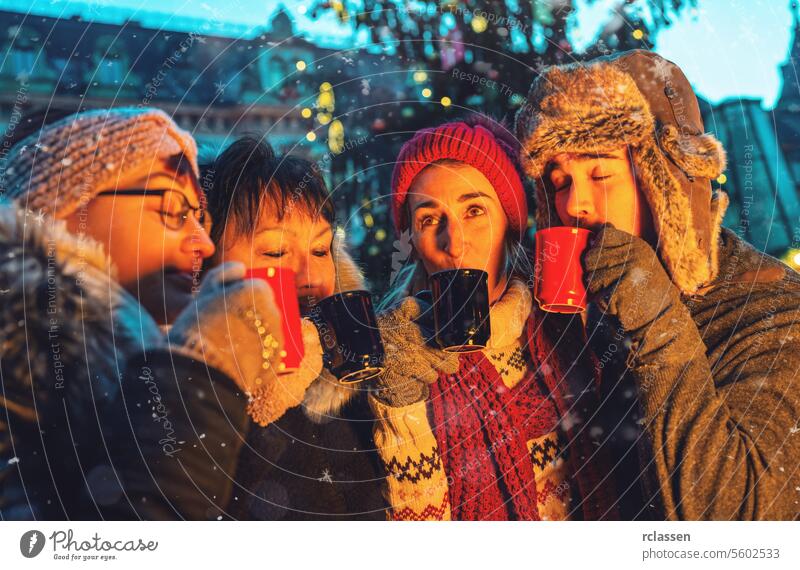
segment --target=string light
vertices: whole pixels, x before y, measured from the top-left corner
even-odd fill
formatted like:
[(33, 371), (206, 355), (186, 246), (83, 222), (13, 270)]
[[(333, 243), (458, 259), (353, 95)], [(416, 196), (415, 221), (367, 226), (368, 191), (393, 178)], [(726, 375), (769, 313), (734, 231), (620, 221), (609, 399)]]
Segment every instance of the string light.
[(328, 148), (335, 154), (340, 154), (344, 149), (344, 127), (340, 120), (333, 120), (330, 124), (328, 131)]
[(781, 260), (788, 265), (795, 269), (800, 269), (800, 249), (790, 249), (782, 256)]
[(725, 174), (721, 174), (717, 177), (716, 181), (720, 184), (725, 184), (727, 181), (727, 177)]
[(413, 75), (413, 78), (416, 83), (422, 83), (426, 81), (428, 77), (426, 72), (424, 71), (415, 71)]
[(312, 115), (312, 110), (309, 108), (303, 108), (301, 111), (301, 115), (302, 117), (307, 119), (311, 117)]
[(302, 71), (306, 69), (307, 66), (304, 60), (298, 60), (296, 63), (296, 67), (298, 71)]
[(485, 31), (488, 27), (488, 23), (487, 19), (482, 16), (474, 16), (471, 22), (471, 26), (474, 32), (481, 33)]
[(641, 40), (644, 36), (643, 30), (639, 29), (634, 29), (632, 33), (633, 38), (637, 40)]
[(423, 97), (428, 98), (430, 98), (432, 95), (432, 90), (429, 88), (424, 88), (421, 93)]
[(316, 140), (316, 134), (312, 131), (311, 131), (306, 134), (306, 139), (310, 142), (312, 142)]
[(447, 107), (449, 107), (452, 103), (451, 99), (447, 96), (443, 96), (440, 101), (442, 106)]

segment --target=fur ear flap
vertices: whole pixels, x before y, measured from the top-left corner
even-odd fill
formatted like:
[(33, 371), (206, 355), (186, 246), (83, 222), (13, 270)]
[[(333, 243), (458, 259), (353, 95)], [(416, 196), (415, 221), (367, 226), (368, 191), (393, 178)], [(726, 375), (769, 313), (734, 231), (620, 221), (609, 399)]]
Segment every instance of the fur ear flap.
[(712, 179), (717, 177), (726, 169), (726, 154), (720, 142), (712, 134), (686, 135), (681, 135), (676, 125), (669, 124), (661, 127), (658, 133), (658, 141), (661, 147), (670, 157), (688, 176)]
[(360, 290), (367, 289), (362, 272), (349, 253), (343, 239), (336, 238), (334, 242), (333, 258), (336, 272), (336, 278), (335, 293), (337, 293), (354, 290)]
[(651, 137), (634, 149), (634, 157), (643, 191), (651, 210), (656, 231), (659, 238), (658, 253), (673, 281), (683, 293), (693, 294), (701, 284), (708, 282), (710, 278), (710, 262), (708, 254), (697, 246), (698, 241), (693, 224), (693, 214), (689, 200), (667, 165), (667, 159)]
[(710, 254), (711, 272), (710, 279), (715, 279), (719, 271), (719, 239), (722, 225), (722, 221), (729, 204), (729, 197), (724, 191), (718, 190), (712, 198), (711, 206), (712, 222), (712, 231), (710, 247)]

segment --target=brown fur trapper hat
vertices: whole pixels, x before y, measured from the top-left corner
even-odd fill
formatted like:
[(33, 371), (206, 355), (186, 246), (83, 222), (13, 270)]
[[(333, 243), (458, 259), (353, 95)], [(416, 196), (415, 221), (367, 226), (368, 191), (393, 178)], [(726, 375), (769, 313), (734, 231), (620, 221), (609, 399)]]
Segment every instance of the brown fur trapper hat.
[(697, 99), (687, 79), (676, 65), (651, 52), (635, 50), (583, 63), (549, 67), (533, 83), (526, 103), (516, 116), (516, 133), (522, 145), (522, 161), (527, 173), (536, 183), (536, 222), (539, 229), (560, 224), (544, 175), (548, 162), (559, 153), (604, 152), (629, 144), (639, 185), (649, 204), (658, 238), (657, 250), (674, 283), (685, 293), (693, 293), (702, 285), (714, 278), (717, 272), (717, 247), (721, 221), (728, 203), (727, 196), (721, 191), (712, 197), (710, 179), (724, 172), (726, 160), (722, 145), (711, 135), (705, 133)]

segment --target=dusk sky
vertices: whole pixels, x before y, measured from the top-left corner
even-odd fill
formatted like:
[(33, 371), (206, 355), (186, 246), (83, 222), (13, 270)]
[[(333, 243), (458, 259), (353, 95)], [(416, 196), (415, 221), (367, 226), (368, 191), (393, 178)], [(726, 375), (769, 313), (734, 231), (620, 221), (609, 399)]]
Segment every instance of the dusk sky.
[[(785, 61), (791, 40), (792, 18), (788, 0), (698, 0), (698, 8), (689, 11), (670, 28), (661, 32), (657, 39), (656, 50), (682, 67), (699, 94), (713, 103), (732, 97), (752, 97), (762, 99), (766, 108), (772, 107), (780, 91), (779, 65)], [(304, 15), (309, 2), (297, 0), (110, 0), (0, 0), (0, 8), (63, 17), (80, 13), (84, 18), (107, 22), (120, 22), (130, 17), (145, 25), (170, 29), (191, 29), (200, 19), (210, 24), (208, 32), (230, 35), (247, 34), (249, 30), (265, 27), (271, 15), (282, 2), (296, 19), (298, 31), (321, 45), (342, 48), (352, 47), (355, 41), (349, 29), (340, 25), (332, 17), (316, 23)], [(621, 4), (621, 0), (598, 0), (589, 7), (585, 0), (576, 0), (577, 12), (572, 23), (570, 37), (578, 50), (593, 40), (601, 28), (613, 21), (615, 7)]]

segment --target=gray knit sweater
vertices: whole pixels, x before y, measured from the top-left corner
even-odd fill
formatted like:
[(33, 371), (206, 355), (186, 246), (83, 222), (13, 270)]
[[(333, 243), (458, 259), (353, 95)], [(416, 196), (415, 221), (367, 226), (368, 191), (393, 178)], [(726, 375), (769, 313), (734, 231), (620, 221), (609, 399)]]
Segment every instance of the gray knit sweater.
[(593, 348), (602, 365), (602, 405), (598, 417), (616, 464), (608, 481), (616, 485), (623, 519), (718, 520), (790, 520), (800, 518), (800, 288), (800, 276), (776, 260), (754, 249), (729, 230), (722, 230), (717, 279), (694, 296), (681, 298), (690, 318), (654, 325), (646, 335), (663, 335), (670, 327), (681, 326), (677, 342), (660, 360), (641, 365), (626, 363), (626, 351), (609, 351), (609, 338)]

